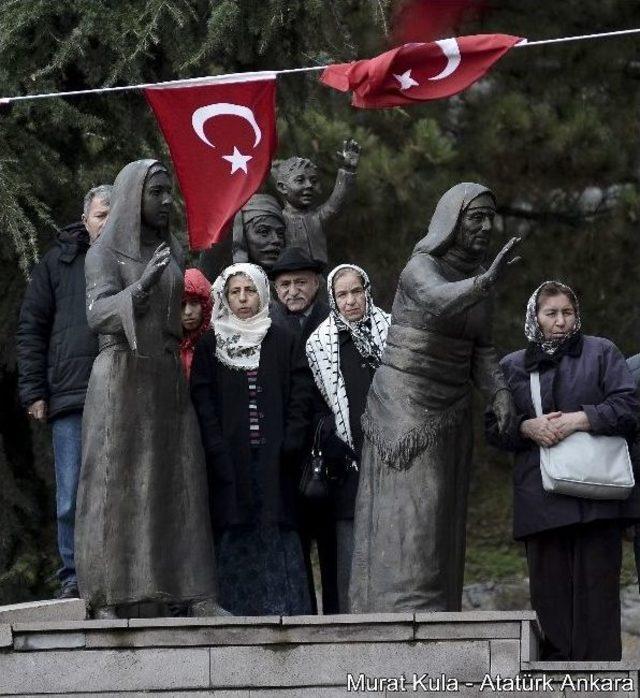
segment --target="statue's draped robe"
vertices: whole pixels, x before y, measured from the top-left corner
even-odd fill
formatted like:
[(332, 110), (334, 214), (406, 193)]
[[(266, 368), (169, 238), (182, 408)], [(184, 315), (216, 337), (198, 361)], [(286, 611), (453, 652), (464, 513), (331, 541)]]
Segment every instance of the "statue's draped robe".
[(394, 302), (386, 348), (370, 389), (363, 425), (365, 435), (355, 518), (355, 543), (350, 590), (350, 612), (355, 613), (424, 610), (459, 610), (463, 581), (467, 498), (472, 451), (471, 396), (473, 383), (490, 399), (506, 385), (490, 338), (491, 314), (489, 299), (474, 278), (484, 270), (480, 267), (470, 269), (450, 255), (435, 256), (421, 251), (419, 245), (402, 273)]
[(140, 198), (149, 160), (126, 167), (116, 182), (112, 212), (104, 234), (89, 251), (86, 262), (88, 320), (91, 327), (99, 333), (100, 351), (92, 370), (83, 417), (83, 460), (78, 495), (76, 535), (76, 556), (80, 593), (93, 607), (151, 600), (183, 601), (215, 597), (214, 556), (208, 509), (206, 471), (197, 422), (180, 362), (178, 348), (181, 335), (181, 307), (183, 284), (180, 249), (174, 238), (167, 236), (172, 252), (171, 261), (147, 296), (136, 291), (136, 284), (160, 240), (147, 245), (140, 240)]

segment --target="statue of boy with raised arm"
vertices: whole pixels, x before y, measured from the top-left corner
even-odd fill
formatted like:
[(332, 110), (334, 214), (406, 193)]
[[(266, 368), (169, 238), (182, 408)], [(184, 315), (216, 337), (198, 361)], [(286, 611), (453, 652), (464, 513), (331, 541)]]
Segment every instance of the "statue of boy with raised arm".
[(360, 154), (360, 147), (356, 141), (350, 138), (343, 143), (343, 150), (339, 154), (343, 162), (338, 172), (334, 189), (325, 203), (317, 204), (320, 191), (320, 182), (316, 166), (311, 160), (295, 156), (283, 161), (274, 161), (272, 171), (279, 192), (285, 200), (283, 213), (287, 226), (285, 237), (285, 247), (299, 247), (312, 259), (326, 264), (328, 260), (325, 224), (339, 213), (355, 183), (356, 172)]

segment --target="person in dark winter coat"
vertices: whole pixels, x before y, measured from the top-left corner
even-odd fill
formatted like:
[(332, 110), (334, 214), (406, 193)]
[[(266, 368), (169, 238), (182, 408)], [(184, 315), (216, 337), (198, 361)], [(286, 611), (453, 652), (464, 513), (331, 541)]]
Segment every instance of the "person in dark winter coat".
[(34, 270), (22, 304), (17, 333), (17, 345), (20, 399), (30, 417), (38, 421), (50, 421), (52, 429), (56, 479), (58, 546), (63, 565), (58, 574), (61, 587), (60, 598), (70, 598), (78, 596), (74, 554), (74, 536), (76, 496), (81, 460), (81, 424), (87, 386), (93, 362), (98, 352), (97, 336), (88, 328), (85, 304), (85, 255), (90, 246), (99, 236), (109, 213), (111, 185), (104, 185), (91, 189), (85, 197), (82, 220), (66, 227), (58, 234), (55, 247), (47, 252)]
[(322, 447), (324, 455), (334, 467), (336, 480), (332, 482), (331, 496), (337, 545), (337, 569), (339, 612), (347, 614), (349, 583), (353, 545), (353, 521), (358, 482), (358, 465), (362, 449), (363, 438), (361, 420), (373, 375), (380, 362), (391, 317), (373, 304), (369, 279), (364, 270), (354, 264), (343, 264), (335, 268), (328, 276), (330, 315), (310, 336), (306, 344), (307, 359), (317, 386), (329, 411), (322, 423)]
[[(543, 659), (585, 661), (620, 660), (621, 652), (619, 585), (621, 564), (623, 527), (640, 516), (637, 485), (628, 500), (596, 500), (556, 494), (544, 490), (540, 470), (540, 446), (551, 447), (576, 431), (587, 431), (597, 435), (619, 435), (631, 440), (635, 433), (639, 405), (635, 383), (619, 350), (607, 339), (581, 334), (578, 302), (573, 290), (558, 282), (544, 282), (529, 299), (525, 328), (528, 346), (503, 358), (501, 364), (515, 403), (517, 414), (510, 428), (499, 436), (494, 414), (487, 412), (487, 436), (490, 442), (515, 453), (514, 474), (514, 538), (525, 542), (530, 578), (531, 600), (544, 632)], [(531, 395), (530, 378), (531, 371), (539, 371), (543, 416), (536, 417)]]
[(269, 315), (269, 282), (261, 267), (248, 263), (237, 263), (225, 269), (214, 284), (213, 332), (206, 333), (196, 346), (191, 371), (191, 394), (198, 417), (208, 468), (211, 512), (214, 531), (220, 603), (236, 615), (285, 615), (309, 613), (311, 608), (303, 556), (295, 518), (295, 470), (291, 465), (292, 459), (302, 446), (307, 429), (309, 395), (311, 382), (307, 367), (298, 362), (299, 353), (293, 334), (271, 322)]
[[(300, 351), (303, 355), (306, 342), (310, 335), (329, 315), (329, 307), (326, 301), (325, 284), (321, 274), (324, 268), (323, 263), (312, 259), (299, 247), (288, 247), (280, 255), (270, 273), (278, 299), (272, 303), (271, 314), (274, 323), (289, 329), (297, 338)], [(316, 540), (322, 593), (322, 610), (325, 615), (339, 613), (337, 577), (337, 557), (335, 528), (330, 501), (309, 501), (298, 498), (300, 532), (308, 575), (313, 612), (317, 614), (317, 608), (311, 552), (312, 542)], [(326, 405), (318, 390), (313, 389), (314, 412), (317, 416), (315, 427), (320, 416), (326, 413)], [(311, 451), (311, 434), (297, 471), (302, 472), (305, 460)]]
[[(637, 354), (627, 359), (627, 364), (630, 370), (636, 385), (637, 393), (640, 400), (640, 354)], [(640, 581), (640, 525), (635, 525), (632, 531), (633, 538), (634, 554), (637, 574)], [(635, 459), (640, 460), (640, 443), (637, 437), (632, 448)]]

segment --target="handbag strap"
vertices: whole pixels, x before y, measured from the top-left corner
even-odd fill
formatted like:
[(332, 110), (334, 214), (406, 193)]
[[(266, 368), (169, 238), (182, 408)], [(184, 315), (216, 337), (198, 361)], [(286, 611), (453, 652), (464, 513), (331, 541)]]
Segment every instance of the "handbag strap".
[(325, 419), (323, 416), (319, 421), (316, 428), (312, 445), (311, 451), (312, 457), (318, 456), (322, 456), (322, 452), (320, 448), (320, 435)]
[(532, 371), (530, 374), (530, 383), (531, 395), (536, 415), (538, 417), (542, 416), (543, 412), (542, 409), (542, 405), (540, 384), (539, 371)]

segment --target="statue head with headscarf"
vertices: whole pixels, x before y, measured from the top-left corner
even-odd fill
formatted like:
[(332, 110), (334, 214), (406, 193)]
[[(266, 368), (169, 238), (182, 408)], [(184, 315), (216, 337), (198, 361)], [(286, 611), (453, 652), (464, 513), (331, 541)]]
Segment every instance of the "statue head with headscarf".
[(495, 196), (487, 187), (474, 183), (463, 182), (449, 189), (439, 200), (430, 223), (427, 235), (419, 241), (414, 249), (413, 254), (425, 253), (438, 257), (446, 255), (461, 264), (471, 268), (479, 266), (484, 260), (489, 246), (496, 208)]
[(266, 271), (270, 270), (284, 247), (286, 226), (280, 204), (273, 196), (262, 194), (255, 194), (235, 216), (233, 227), (232, 257), (234, 263), (247, 262), (255, 264), (261, 267)]

